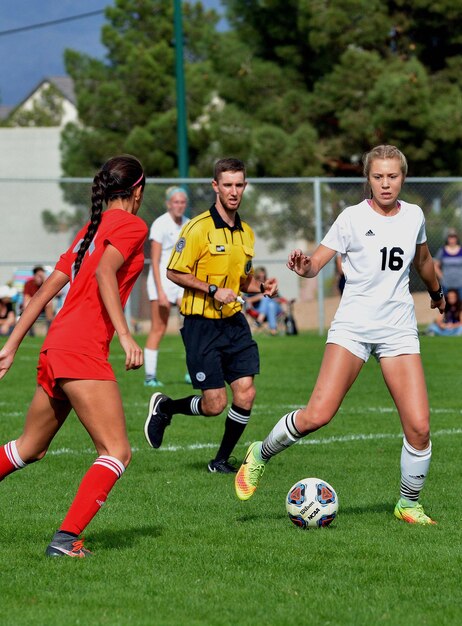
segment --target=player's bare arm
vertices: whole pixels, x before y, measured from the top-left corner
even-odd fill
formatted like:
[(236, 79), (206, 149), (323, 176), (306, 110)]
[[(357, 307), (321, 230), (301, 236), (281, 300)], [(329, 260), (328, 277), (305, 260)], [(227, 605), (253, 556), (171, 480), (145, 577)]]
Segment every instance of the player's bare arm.
[[(435, 269), (434, 263), (427, 244), (425, 241), (425, 243), (416, 245), (416, 251), (413, 263), (415, 268), (429, 292), (437, 292), (440, 288), (440, 284)], [(446, 303), (444, 296), (438, 300), (431, 299), (431, 309), (438, 309), (440, 313), (444, 313)]]
[(125, 316), (120, 298), (117, 279), (117, 272), (124, 263), (124, 257), (115, 247), (109, 244), (106, 248), (102, 256), (95, 273), (100, 294), (105, 307), (113, 325), (126, 356), (125, 363), (126, 370), (137, 369), (143, 365), (143, 352), (131, 335)]
[(443, 277), (442, 268), (442, 264), (440, 260), (436, 259), (433, 260), (436, 274), (439, 280), (442, 281)]

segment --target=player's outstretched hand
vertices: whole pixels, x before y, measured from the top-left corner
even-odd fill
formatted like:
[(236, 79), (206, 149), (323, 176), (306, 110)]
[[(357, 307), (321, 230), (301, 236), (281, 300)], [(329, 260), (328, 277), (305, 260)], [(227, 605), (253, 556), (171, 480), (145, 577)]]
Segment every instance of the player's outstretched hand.
[(300, 249), (295, 249), (290, 253), (288, 258), (287, 267), (301, 276), (306, 277), (311, 269), (311, 258), (307, 255), (303, 253)]
[(136, 342), (130, 334), (119, 336), (119, 340), (122, 347), (124, 351), (126, 356), (125, 363), (125, 370), (139, 369), (143, 364), (143, 351)]
[(4, 377), (10, 368), (14, 360), (15, 352), (10, 351), (4, 348), (0, 350), (0, 379)]

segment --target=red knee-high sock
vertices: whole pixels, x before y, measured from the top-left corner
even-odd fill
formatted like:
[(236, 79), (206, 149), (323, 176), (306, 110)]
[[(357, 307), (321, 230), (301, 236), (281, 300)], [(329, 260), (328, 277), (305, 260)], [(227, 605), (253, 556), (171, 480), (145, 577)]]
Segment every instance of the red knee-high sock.
[(114, 457), (108, 456), (100, 456), (89, 469), (83, 478), (73, 502), (70, 507), (67, 514), (60, 527), (60, 530), (79, 535), (90, 522), (105, 502), (109, 493), (117, 480), (123, 473), (125, 469), (124, 465), (120, 461)]
[(16, 441), (11, 441), (0, 448), (0, 481), (13, 472), (22, 468), (26, 465), (21, 458), (18, 453), (16, 445)]

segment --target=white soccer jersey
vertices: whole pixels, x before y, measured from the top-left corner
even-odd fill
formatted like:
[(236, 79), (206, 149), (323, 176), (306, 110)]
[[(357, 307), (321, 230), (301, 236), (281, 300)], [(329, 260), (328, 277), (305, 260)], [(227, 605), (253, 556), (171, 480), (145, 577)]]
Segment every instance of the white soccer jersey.
[(407, 334), (417, 336), (417, 325), (412, 297), (409, 290), (409, 278), (410, 266), (415, 255), (416, 245), (426, 242), (425, 219), (420, 206), (401, 201), (399, 213), (390, 217), (379, 215), (365, 199), (360, 204), (346, 208), (338, 217), (322, 241), (322, 245), (341, 253), (343, 270), (346, 278), (346, 283), (340, 304), (331, 326), (330, 334), (333, 338), (337, 334), (358, 341), (373, 343), (385, 342)]
[[(167, 211), (152, 223), (150, 230), (149, 239), (162, 245), (159, 267), (163, 290), (166, 294), (169, 302), (174, 303), (182, 297), (183, 289), (171, 281), (166, 276), (166, 271), (169, 258), (174, 247), (177, 241), (182, 228), (190, 220), (183, 215), (181, 224), (177, 224)], [(147, 282), (147, 288), (149, 300), (157, 300), (158, 296), (153, 274), (152, 263), (150, 265)]]

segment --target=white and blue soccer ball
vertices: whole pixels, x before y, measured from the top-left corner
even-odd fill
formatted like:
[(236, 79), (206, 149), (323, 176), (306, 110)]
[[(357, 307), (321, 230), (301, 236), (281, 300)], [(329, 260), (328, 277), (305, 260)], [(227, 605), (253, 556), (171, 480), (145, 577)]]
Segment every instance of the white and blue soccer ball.
[(318, 478), (310, 477), (298, 481), (292, 486), (287, 495), (286, 500), (286, 507), (289, 518), (295, 525), (305, 529), (324, 527), (329, 525), (336, 518), (338, 510), (338, 497), (336, 492), (332, 486), (324, 480)]

